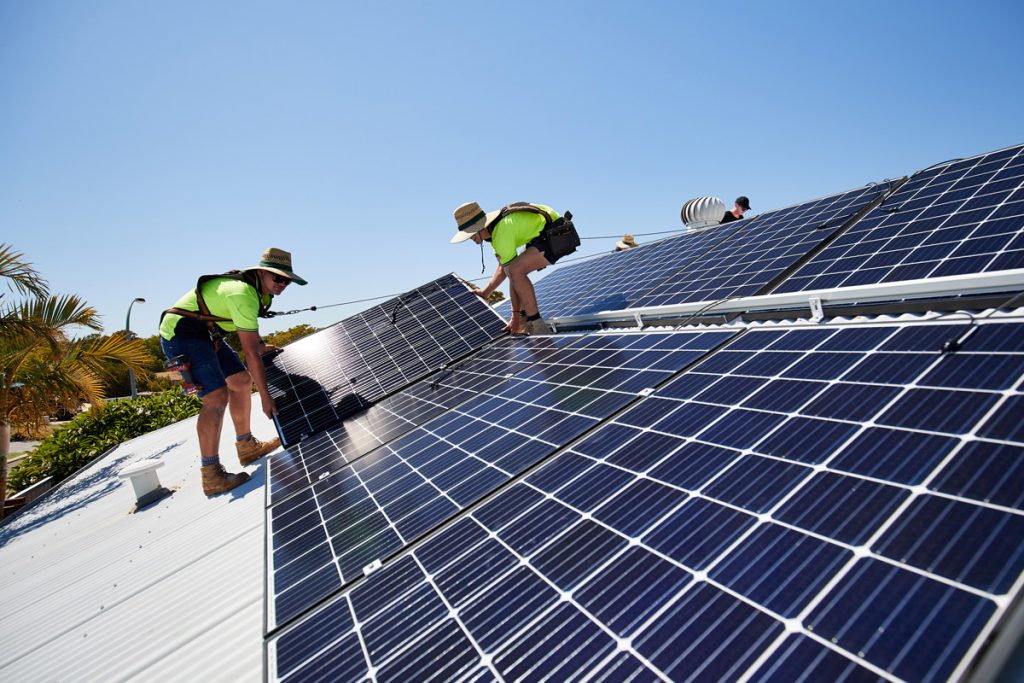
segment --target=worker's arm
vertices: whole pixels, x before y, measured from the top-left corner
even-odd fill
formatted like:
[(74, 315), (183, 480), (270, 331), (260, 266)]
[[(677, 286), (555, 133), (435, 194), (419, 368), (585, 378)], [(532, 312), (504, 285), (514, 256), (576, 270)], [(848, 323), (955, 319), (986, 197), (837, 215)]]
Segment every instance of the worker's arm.
[(263, 411), (268, 419), (273, 419), (273, 415), (276, 411), (276, 405), (270, 394), (266, 379), (265, 370), (261, 353), (262, 347), (259, 332), (238, 330), (238, 335), (245, 357), (247, 367), (260, 395)]
[(506, 278), (506, 274), (503, 266), (499, 263), (490, 281), (485, 288), (474, 290), (476, 294), (485, 300), (503, 283)]

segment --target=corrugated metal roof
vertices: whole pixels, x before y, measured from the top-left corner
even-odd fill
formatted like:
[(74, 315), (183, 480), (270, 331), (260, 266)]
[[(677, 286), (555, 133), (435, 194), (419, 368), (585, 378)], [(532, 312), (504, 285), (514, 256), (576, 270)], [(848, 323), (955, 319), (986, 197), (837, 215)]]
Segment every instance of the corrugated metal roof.
[[(0, 530), (0, 609), (6, 621), (5, 647), (0, 652), (0, 680), (255, 680), (262, 677), (262, 648), (264, 565), (264, 480), (262, 463), (248, 467), (253, 480), (230, 493), (208, 499), (201, 492), (195, 417), (123, 444)], [(132, 515), (135, 498), (130, 482), (117, 478), (118, 470), (141, 459), (161, 459), (160, 481), (175, 493)], [(221, 447), (226, 467), (237, 471), (231, 426), (226, 424)], [(274, 429), (260, 414), (256, 403), (253, 424), (258, 436), (269, 439)]]

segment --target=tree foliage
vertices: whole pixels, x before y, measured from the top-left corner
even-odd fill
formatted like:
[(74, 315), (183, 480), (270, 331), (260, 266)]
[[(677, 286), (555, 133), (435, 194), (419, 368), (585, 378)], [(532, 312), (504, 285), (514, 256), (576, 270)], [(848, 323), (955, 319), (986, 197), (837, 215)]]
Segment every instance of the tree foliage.
[(22, 256), (7, 245), (0, 245), (0, 275), (10, 290), (28, 295), (23, 301), (0, 305), (0, 505), (6, 492), (9, 439), (12, 424), (32, 429), (41, 426), (47, 416), (66, 404), (83, 400), (102, 404), (109, 363), (120, 363), (141, 371), (146, 362), (147, 352), (143, 343), (120, 334), (102, 338), (91, 337), (76, 339), (70, 335), (80, 328), (98, 331), (101, 327), (98, 313), (75, 294), (57, 295), (49, 293), (45, 281)]
[(12, 492), (26, 487), (48, 476), (54, 477), (55, 483), (66, 478), (115, 445), (197, 414), (202, 403), (197, 397), (185, 395), (179, 391), (169, 391), (131, 400), (112, 401), (74, 418), (69, 425), (42, 441), (39, 446), (13, 468), (10, 475), (10, 488)]
[(265, 343), (281, 347), (305, 337), (318, 331), (318, 328), (307, 324), (300, 324), (280, 332), (274, 332), (262, 335)]

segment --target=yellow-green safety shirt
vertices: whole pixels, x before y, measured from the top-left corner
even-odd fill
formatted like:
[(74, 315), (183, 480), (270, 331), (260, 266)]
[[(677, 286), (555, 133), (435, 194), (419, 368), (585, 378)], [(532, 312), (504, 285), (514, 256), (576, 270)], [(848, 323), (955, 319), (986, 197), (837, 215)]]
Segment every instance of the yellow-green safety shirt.
[[(545, 226), (546, 222), (542, 215), (526, 211), (517, 211), (507, 215), (491, 227), (491, 244), (502, 265), (506, 265), (516, 257), (518, 248), (525, 245), (538, 236)], [(550, 207), (540, 204), (530, 203), (546, 212), (554, 222), (561, 216)]]

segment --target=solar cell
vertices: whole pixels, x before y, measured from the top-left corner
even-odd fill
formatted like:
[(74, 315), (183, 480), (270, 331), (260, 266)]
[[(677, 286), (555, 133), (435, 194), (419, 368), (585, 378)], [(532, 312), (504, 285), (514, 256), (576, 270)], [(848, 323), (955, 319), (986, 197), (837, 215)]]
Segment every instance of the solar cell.
[(283, 443), (287, 445), (301, 441), (304, 436), (319, 432), (448, 363), (466, 355), (501, 334), (504, 322), (488, 305), (470, 292), (469, 288), (453, 275), (447, 275), (296, 342), (266, 361), (267, 382), (278, 409), (277, 424)]
[(1023, 145), (940, 165), (917, 172), (891, 196), (779, 286), (776, 292), (793, 292), (972, 273), (982, 273), (1024, 267), (1024, 149)]
[[(322, 477), (309, 470), (305, 482), (283, 486), (291, 495), (267, 509), (267, 526), (270, 539), (268, 621), (275, 628), (361, 575), (368, 564), (391, 555), (526, 470), (637, 398), (638, 391), (660, 384), (734, 333), (727, 331), (685, 333), (597, 335), (581, 337), (537, 337), (503, 342), (517, 354), (533, 357), (512, 376), (484, 388), (470, 401), (461, 403), (386, 444), (357, 457), (329, 453), (334, 442), (324, 438), (316, 442), (318, 460), (346, 464)], [(272, 470), (270, 489), (280, 486), (274, 480), (283, 467)], [(530, 530), (524, 542), (537, 542), (537, 530)], [(498, 365), (501, 373), (511, 369), (507, 361)]]
[[(962, 675), (1019, 591), (1024, 570), (1024, 489), (1019, 475), (1024, 449), (1018, 428), (1024, 377), (1023, 322), (977, 320), (957, 353), (940, 353), (944, 341), (964, 333), (963, 322), (949, 321), (750, 326), (745, 333), (529, 472), (509, 479), (497, 494), (468, 509), (267, 642), (271, 680), (300, 680), (309, 675), (381, 680), (398, 668), (408, 680), (431, 676), (444, 665), (445, 676), (477, 680), (554, 675), (559, 680), (682, 680), (692, 678), (770, 680), (942, 680)], [(779, 393), (800, 387), (777, 406), (756, 398), (782, 382)], [(914, 372), (893, 374), (885, 355), (908, 364)], [(944, 417), (953, 406), (965, 406), (957, 419)], [(588, 335), (571, 351), (586, 354)]]

